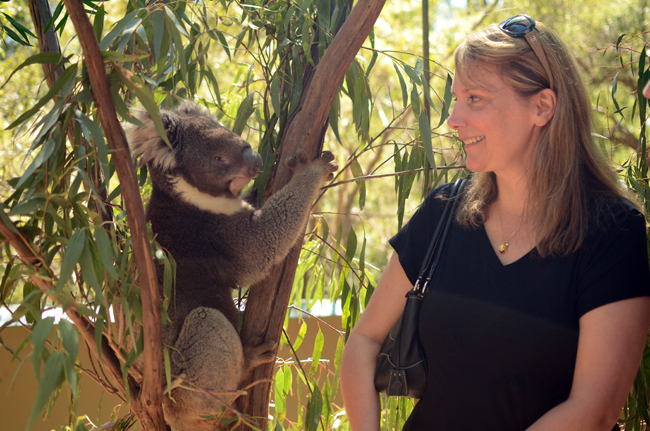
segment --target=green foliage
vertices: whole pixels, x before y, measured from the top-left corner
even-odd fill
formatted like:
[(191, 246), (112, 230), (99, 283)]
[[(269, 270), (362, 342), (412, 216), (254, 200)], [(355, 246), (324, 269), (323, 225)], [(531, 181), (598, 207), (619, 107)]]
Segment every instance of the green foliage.
[[(627, 35), (623, 34), (616, 40), (615, 49), (620, 61), (620, 70), (616, 72), (616, 76), (612, 85), (612, 101), (616, 108), (613, 115), (617, 117), (623, 126), (633, 130), (637, 129), (638, 145), (635, 152), (620, 167), (630, 189), (635, 192), (640, 204), (644, 207), (646, 214), (650, 214), (650, 179), (648, 175), (648, 165), (650, 161), (647, 145), (648, 100), (643, 96), (642, 91), (650, 77), (650, 71), (647, 54), (647, 48), (650, 41), (643, 35)], [(647, 424), (650, 420), (650, 411), (648, 407), (650, 403), (650, 337), (645, 348), (642, 362), (624, 408), (624, 421), (626, 431), (638, 431), (647, 429)], [(617, 94), (617, 81), (619, 77), (636, 84), (632, 100), (626, 95), (619, 100)], [(650, 231), (647, 238), (650, 247)], [(632, 62), (625, 61), (632, 56)], [(633, 104), (630, 110), (629, 102)], [(623, 112), (628, 112), (626, 117)]]
[[(38, 53), (27, 12), (12, 3), (0, 4), (0, 27), (3, 82), (0, 87), (5, 132), (0, 133), (3, 153), (0, 218), (14, 222), (40, 258), (38, 266), (24, 264), (8, 245), (2, 250), (0, 300), (13, 306), (13, 321), (24, 320), (33, 333), (15, 353), (16, 359), (29, 360), (40, 384), (30, 417), (29, 427), (66, 384), (77, 394), (78, 376), (78, 335), (67, 321), (57, 325), (42, 313), (53, 308), (65, 309), (71, 304), (97, 325), (93, 337), (98, 348), (105, 341), (117, 353), (125, 378), (142, 349), (142, 341), (135, 338), (134, 326), (143, 316), (134, 270), (132, 242), (124, 208), (125, 199), (100, 121), (83, 60), (62, 3), (58, 2), (51, 24), (62, 39), (63, 54)], [(438, 30), (430, 76), (426, 75), (423, 58), (405, 51), (417, 51), (419, 3), (389, 3), (366, 44), (349, 69), (331, 108), (325, 146), (336, 152), (341, 170), (314, 208), (298, 266), (291, 298), (291, 307), (307, 311), (322, 300), (341, 303), (341, 333), (320, 322), (315, 346), (310, 358), (288, 360), (278, 367), (273, 387), (274, 429), (346, 429), (345, 408), (337, 401), (340, 359), (346, 339), (367, 303), (389, 254), (387, 242), (431, 188), (463, 175), (460, 143), (445, 125), (451, 107), (451, 53), (456, 44), (483, 15), (483, 5), (475, 2), (456, 10), (447, 2), (437, 3)], [(99, 42), (118, 116), (125, 123), (139, 124), (131, 112), (136, 106), (149, 112), (162, 133), (157, 107), (170, 108), (190, 97), (215, 112), (220, 121), (254, 144), (264, 159), (264, 168), (251, 187), (263, 192), (273, 171), (288, 121), (298, 108), (307, 80), (350, 11), (348, 1), (305, 0), (291, 3), (261, 0), (206, 2), (84, 1)], [(553, 7), (534, 1), (508, 1), (506, 9), (487, 16), (495, 23), (518, 7), (552, 25), (563, 35), (569, 34), (590, 82), (599, 135), (605, 150), (621, 165), (621, 174), (650, 211), (646, 141), (647, 104), (639, 91), (650, 76), (644, 36), (641, 17), (594, 3), (593, 7), (557, 0)], [(648, 418), (650, 347), (625, 408), (627, 430), (638, 430)], [(400, 429), (412, 406), (411, 400), (382, 398), (382, 429)], [(119, 349), (112, 330), (110, 308), (120, 306), (127, 316), (126, 335), (136, 347), (131, 353)], [(164, 273), (163, 322), (173, 290), (174, 261), (151, 241), (154, 254)], [(54, 64), (64, 68), (53, 87), (47, 88), (39, 65)], [(322, 359), (322, 345), (335, 338), (337, 354), (331, 363)], [(303, 342), (308, 326), (303, 320), (296, 339), (282, 338), (295, 351)], [(564, 20), (559, 14), (574, 7), (594, 20)], [(302, 401), (297, 421), (285, 410), (289, 396)], [(85, 429), (72, 402), (69, 429)], [(145, 168), (138, 173), (144, 197), (152, 190)], [(53, 290), (44, 294), (29, 276), (50, 282)], [(584, 46), (598, 48), (612, 45), (600, 53), (586, 54)], [(127, 426), (134, 420), (130, 415), (117, 421)], [(606, 26), (608, 35), (596, 33)], [(589, 44), (581, 38), (590, 33)]]

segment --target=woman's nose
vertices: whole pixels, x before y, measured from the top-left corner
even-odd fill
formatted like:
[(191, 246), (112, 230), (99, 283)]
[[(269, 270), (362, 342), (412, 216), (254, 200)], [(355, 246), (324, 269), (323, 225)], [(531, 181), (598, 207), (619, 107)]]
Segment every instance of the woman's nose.
[(457, 130), (462, 127), (465, 123), (465, 121), (462, 116), (460, 111), (459, 111), (457, 106), (454, 106), (450, 115), (447, 121), (450, 128), (454, 130)]

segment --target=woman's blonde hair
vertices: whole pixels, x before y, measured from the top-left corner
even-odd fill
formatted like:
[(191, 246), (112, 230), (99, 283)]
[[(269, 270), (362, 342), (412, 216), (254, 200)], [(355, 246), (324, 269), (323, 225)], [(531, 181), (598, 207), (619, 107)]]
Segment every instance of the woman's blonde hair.
[[(542, 129), (532, 154), (528, 177), (529, 193), (528, 208), (535, 204), (535, 221), (538, 253), (542, 256), (569, 253), (579, 248), (587, 233), (591, 220), (588, 201), (605, 202), (607, 196), (617, 195), (630, 199), (629, 193), (593, 140), (591, 106), (586, 87), (578, 71), (575, 61), (557, 34), (538, 22), (536, 28), (541, 45), (547, 57), (553, 79), (553, 89), (558, 97), (554, 117)], [(469, 36), (455, 51), (456, 77), (466, 84), (480, 84), (483, 65), (495, 67), (501, 78), (523, 97), (530, 97), (549, 86), (549, 80), (543, 65), (524, 38), (515, 38), (504, 33), (494, 24), (486, 29)], [(495, 173), (486, 172), (474, 174), (459, 208), (457, 219), (464, 226), (479, 226), (485, 221), (489, 206), (496, 198), (498, 193)]]

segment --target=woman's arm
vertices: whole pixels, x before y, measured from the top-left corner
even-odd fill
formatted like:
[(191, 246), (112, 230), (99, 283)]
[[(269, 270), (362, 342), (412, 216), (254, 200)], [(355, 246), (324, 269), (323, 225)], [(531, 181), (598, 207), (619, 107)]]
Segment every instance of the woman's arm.
[(638, 369), (648, 334), (648, 327), (650, 323), (650, 297), (637, 297), (608, 304), (589, 311), (581, 317), (577, 357), (571, 392), (568, 399), (548, 412), (532, 425), (527, 431), (555, 431), (560, 429), (570, 431), (611, 431), (619, 416)]
[(363, 314), (349, 336), (343, 355), (341, 365), (341, 388), (348, 417), (352, 430), (356, 431), (369, 430), (376, 431), (380, 429), (380, 412), (379, 397), (374, 386), (374, 375), (377, 358), (382, 343), (403, 311), (406, 300), (405, 296), (412, 286), (399, 261), (397, 253), (393, 253), (377, 287)]

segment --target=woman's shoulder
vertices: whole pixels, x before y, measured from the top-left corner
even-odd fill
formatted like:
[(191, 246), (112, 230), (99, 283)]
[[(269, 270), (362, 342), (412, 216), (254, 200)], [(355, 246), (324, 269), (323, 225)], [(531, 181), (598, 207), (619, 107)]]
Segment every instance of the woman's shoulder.
[(455, 183), (455, 181), (440, 185), (436, 187), (429, 193), (425, 199), (425, 202), (432, 201), (436, 201), (439, 203), (436, 205), (442, 205), (442, 203), (446, 202), (449, 197), (450, 196)]
[(589, 200), (589, 211), (592, 230), (597, 230), (606, 231), (613, 228), (620, 228), (634, 224), (645, 223), (645, 217), (638, 207), (629, 200), (619, 195), (608, 194), (600, 196), (592, 196)]

